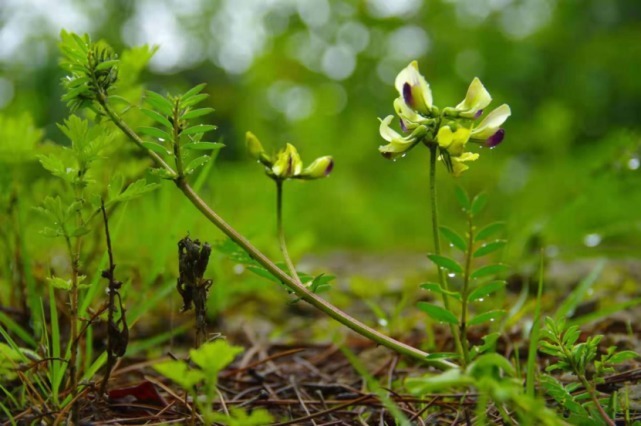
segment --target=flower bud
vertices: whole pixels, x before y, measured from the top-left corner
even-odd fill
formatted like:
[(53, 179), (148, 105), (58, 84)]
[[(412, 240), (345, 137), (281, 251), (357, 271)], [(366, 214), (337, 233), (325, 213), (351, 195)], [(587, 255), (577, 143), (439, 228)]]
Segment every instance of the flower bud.
[(300, 175), (302, 168), (302, 162), (298, 153), (295, 147), (288, 143), (285, 149), (281, 150), (276, 156), (276, 159), (271, 168), (272, 175), (278, 179), (285, 179)]
[(331, 172), (333, 170), (334, 164), (333, 158), (330, 156), (325, 156), (318, 158), (314, 161), (307, 167), (306, 167), (298, 177), (302, 179), (317, 179), (327, 177)]
[(246, 143), (247, 149), (250, 155), (254, 158), (258, 160), (263, 164), (268, 167), (272, 167), (272, 162), (268, 155), (265, 152), (261, 143), (258, 139), (253, 133), (248, 131), (246, 134)]

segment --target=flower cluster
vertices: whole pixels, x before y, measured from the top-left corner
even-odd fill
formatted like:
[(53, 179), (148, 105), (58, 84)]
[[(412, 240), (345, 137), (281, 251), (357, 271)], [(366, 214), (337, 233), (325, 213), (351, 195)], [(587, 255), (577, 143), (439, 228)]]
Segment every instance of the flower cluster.
[(464, 163), (476, 160), (480, 154), (466, 151), (466, 143), (475, 142), (491, 148), (501, 143), (505, 134), (504, 130), (500, 127), (511, 114), (510, 107), (506, 103), (491, 111), (478, 125), (477, 122), (492, 99), (489, 93), (478, 78), (474, 78), (468, 89), (465, 99), (454, 107), (447, 107), (442, 110), (433, 105), (432, 94), (428, 83), (419, 72), (417, 62), (413, 61), (397, 75), (395, 82), (395, 86), (400, 96), (392, 103), (400, 122), (400, 126), (405, 135), (400, 134), (390, 127), (395, 116), (390, 115), (381, 120), (379, 131), (381, 135), (388, 143), (379, 147), (379, 151), (387, 158), (394, 159), (405, 154), (416, 145), (422, 142), (428, 146), (438, 146), (440, 157), (450, 172), (457, 176), (469, 167)]
[(332, 156), (326, 156), (320, 157), (315, 160), (308, 166), (303, 169), (303, 164), (296, 148), (292, 145), (288, 143), (285, 148), (274, 155), (270, 156), (266, 153), (257, 137), (252, 132), (246, 132), (246, 139), (247, 148), (251, 156), (264, 165), (268, 176), (275, 180), (280, 181), (288, 179), (299, 179), (310, 180), (322, 178), (327, 176), (331, 173), (334, 164)]

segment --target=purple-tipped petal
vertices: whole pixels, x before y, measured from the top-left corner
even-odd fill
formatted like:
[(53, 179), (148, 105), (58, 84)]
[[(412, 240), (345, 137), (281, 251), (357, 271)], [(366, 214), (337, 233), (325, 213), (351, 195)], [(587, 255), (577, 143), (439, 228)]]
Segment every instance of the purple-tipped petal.
[(334, 163), (333, 158), (329, 163), (325, 170), (324, 175), (327, 176), (331, 173), (334, 167)]
[(491, 136), (486, 140), (484, 146), (490, 148), (492, 148), (498, 145), (503, 141), (505, 134), (505, 130), (501, 128), (500, 128)]
[(479, 109), (481, 110), (478, 110), (474, 116), (474, 119), (476, 119), (480, 118), (483, 113), (483, 109)]
[(400, 123), (400, 126), (403, 132), (407, 133), (408, 131), (408, 130), (403, 119), (399, 119)]
[(405, 82), (403, 86), (403, 97), (406, 104), (411, 107), (414, 107), (414, 101), (412, 93), (412, 89), (409, 83)]

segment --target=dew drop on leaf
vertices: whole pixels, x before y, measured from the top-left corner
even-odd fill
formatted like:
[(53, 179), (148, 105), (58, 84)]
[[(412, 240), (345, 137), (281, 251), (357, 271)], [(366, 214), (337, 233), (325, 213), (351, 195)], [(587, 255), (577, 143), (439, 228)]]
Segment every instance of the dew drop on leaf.
[(447, 273), (448, 277), (453, 278), (457, 275), (454, 273), (448, 273), (448, 275)]
[(379, 318), (378, 320), (378, 324), (383, 327), (387, 327), (388, 323), (388, 321), (384, 318)]
[(588, 234), (584, 237), (583, 242), (585, 246), (590, 247), (594, 247), (598, 246), (601, 242), (602, 238), (600, 234), (594, 233), (592, 234)]
[(639, 158), (637, 157), (633, 157), (629, 159), (627, 163), (627, 167), (631, 170), (637, 170), (641, 166), (641, 162)]
[(244, 265), (240, 264), (236, 264), (233, 269), (235, 274), (239, 275), (244, 272), (245, 268)]

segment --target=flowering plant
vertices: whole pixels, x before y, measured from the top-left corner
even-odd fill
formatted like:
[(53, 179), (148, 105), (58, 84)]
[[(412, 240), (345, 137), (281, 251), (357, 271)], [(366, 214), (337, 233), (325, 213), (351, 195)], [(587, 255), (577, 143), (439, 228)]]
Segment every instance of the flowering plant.
[(379, 147), (379, 151), (387, 158), (394, 159), (404, 156), (408, 151), (421, 142), (427, 146), (438, 147), (439, 159), (444, 162), (449, 171), (457, 176), (469, 167), (464, 163), (477, 160), (480, 154), (466, 151), (467, 142), (475, 142), (491, 148), (501, 143), (506, 132), (500, 127), (511, 114), (509, 106), (505, 103), (489, 113), (481, 122), (477, 123), (492, 100), (491, 96), (478, 78), (474, 78), (468, 89), (465, 99), (454, 107), (446, 107), (441, 110), (434, 105), (431, 90), (426, 80), (419, 72), (417, 61), (413, 61), (397, 75), (395, 82), (395, 86), (400, 96), (393, 101), (394, 108), (399, 119), (401, 129), (406, 135), (399, 134), (389, 126), (395, 118), (390, 115), (381, 120), (379, 131), (381, 135), (388, 143)]

